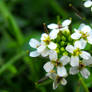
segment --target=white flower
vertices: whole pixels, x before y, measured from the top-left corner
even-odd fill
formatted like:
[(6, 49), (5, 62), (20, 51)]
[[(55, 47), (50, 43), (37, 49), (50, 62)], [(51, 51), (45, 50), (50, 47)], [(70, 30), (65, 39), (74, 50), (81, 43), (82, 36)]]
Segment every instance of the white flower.
[[(40, 45), (40, 42), (35, 39), (31, 39), (29, 42), (29, 45), (33, 48), (37, 49)], [(40, 54), (37, 50), (35, 51), (30, 52), (29, 56), (34, 57), (36, 57), (40, 55)]]
[(55, 50), (57, 47), (57, 45), (52, 41), (51, 40), (49, 35), (45, 33), (43, 33), (41, 37), (41, 42), (39, 47), (37, 48), (37, 52), (41, 54), (41, 56), (45, 57), (49, 55), (49, 51), (51, 50)]
[(69, 63), (70, 59), (68, 56), (62, 56), (58, 61), (58, 57), (56, 52), (54, 51), (50, 51), (49, 58), (51, 59), (49, 60), (55, 63), (56, 66), (57, 64), (56, 68), (57, 66), (57, 72), (58, 76), (63, 77), (67, 76), (67, 72), (65, 67), (64, 66)]
[(41, 39), (41, 44), (46, 47), (48, 47), (48, 48), (53, 50), (57, 48), (57, 45), (53, 42), (51, 40), (50, 36), (48, 34), (44, 33), (43, 32)]
[(88, 60), (84, 60), (81, 62), (80, 62), (79, 66), (71, 67), (69, 73), (72, 75), (74, 75), (80, 72), (83, 77), (87, 79), (90, 75), (90, 73), (86, 67), (86, 66), (90, 66), (88, 65), (92, 64), (92, 58), (91, 56)]
[(79, 66), (79, 56), (84, 59), (88, 60), (89, 59), (91, 55), (87, 52), (86, 51), (82, 51), (82, 49), (84, 49), (86, 45), (85, 41), (84, 43), (83, 40), (79, 40), (81, 41), (76, 41), (74, 45), (75, 46), (70, 45), (66, 46), (66, 50), (70, 53), (72, 54), (71, 57), (71, 63), (70, 61), (71, 66)]
[(52, 79), (53, 81), (54, 79), (53, 86), (54, 91), (58, 86), (59, 85), (64, 85), (64, 87), (67, 83), (67, 81), (64, 77), (60, 77), (55, 73), (47, 73), (46, 76)]
[(73, 39), (78, 39), (82, 38), (83, 39), (87, 42), (91, 44), (92, 44), (92, 30), (88, 25), (82, 24), (81, 24), (79, 28), (80, 29), (74, 29), (75, 31), (76, 32), (71, 35), (72, 40)]
[(69, 32), (68, 26), (71, 24), (71, 20), (67, 19), (63, 21), (62, 24), (55, 24), (53, 23), (48, 25), (47, 27), (50, 29), (51, 29), (51, 31), (50, 35), (51, 39), (55, 39), (56, 38), (58, 33), (61, 31), (68, 31)]
[(90, 0), (88, 0), (84, 2), (84, 7), (88, 8), (92, 6), (92, 1)]

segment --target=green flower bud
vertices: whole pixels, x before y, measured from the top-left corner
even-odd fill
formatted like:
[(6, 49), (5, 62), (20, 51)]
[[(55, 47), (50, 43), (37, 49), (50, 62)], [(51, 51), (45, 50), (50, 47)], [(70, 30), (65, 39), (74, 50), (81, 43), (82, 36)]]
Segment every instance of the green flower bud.
[(68, 56), (68, 53), (66, 51), (62, 54)]
[(59, 49), (63, 52), (65, 51), (64, 47), (63, 46), (62, 48)]
[(65, 42), (63, 41), (61, 41), (60, 45), (63, 46), (65, 45)]
[(58, 54), (60, 52), (58, 48), (55, 50)]
[(62, 36), (61, 40), (62, 38), (62, 41), (66, 41), (66, 37)]

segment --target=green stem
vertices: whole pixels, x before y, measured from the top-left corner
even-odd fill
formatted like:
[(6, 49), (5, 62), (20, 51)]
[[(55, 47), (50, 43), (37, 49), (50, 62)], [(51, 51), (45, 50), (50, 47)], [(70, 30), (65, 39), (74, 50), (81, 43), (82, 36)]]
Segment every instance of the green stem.
[(85, 91), (85, 92), (89, 92), (89, 90), (83, 79), (79, 73), (78, 77), (79, 75), (79, 80), (83, 87)]

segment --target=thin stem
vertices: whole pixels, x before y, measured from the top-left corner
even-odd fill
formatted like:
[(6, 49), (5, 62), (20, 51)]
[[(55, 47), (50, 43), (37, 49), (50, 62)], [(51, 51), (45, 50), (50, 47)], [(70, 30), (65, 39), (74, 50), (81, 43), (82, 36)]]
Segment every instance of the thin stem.
[(89, 90), (83, 79), (79, 73), (78, 77), (79, 76), (80, 83), (81, 83), (85, 91), (85, 92), (89, 92)]

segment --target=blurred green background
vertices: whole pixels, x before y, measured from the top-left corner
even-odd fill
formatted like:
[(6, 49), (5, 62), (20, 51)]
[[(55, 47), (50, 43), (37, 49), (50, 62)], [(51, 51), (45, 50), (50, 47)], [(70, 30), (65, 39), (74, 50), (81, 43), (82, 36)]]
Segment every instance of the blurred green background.
[[(84, 92), (84, 90), (79, 81), (78, 80), (77, 76), (69, 76), (68, 80), (68, 84), (65, 87), (61, 86), (60, 86), (55, 90), (52, 89), (52, 82), (50, 79), (43, 82), (44, 83), (38, 84), (36, 85), (35, 83), (39, 80), (45, 76), (45, 72), (43, 69), (43, 64), (48, 60), (41, 57), (33, 58), (29, 57), (29, 51), (31, 51), (34, 49), (30, 48), (30, 47), (28, 43), (31, 38), (35, 38), (39, 40), (40, 40), (40, 34), (44, 32), (43, 23), (49, 24), (53, 22), (57, 23), (57, 16), (60, 16), (61, 20), (72, 17), (72, 25), (73, 27), (77, 27), (81, 22), (87, 23), (91, 22), (92, 16), (90, 9), (87, 9), (83, 7), (83, 1), (81, 0), (0, 0), (0, 92), (69, 92), (67, 91), (74, 92)], [(92, 76), (89, 76), (91, 77), (87, 80), (85, 80), (86, 83), (90, 90), (91, 90), (92, 84)], [(74, 9), (70, 8), (68, 4), (72, 3)], [(78, 10), (78, 11), (74, 8), (76, 7)], [(80, 11), (80, 15), (79, 13)], [(82, 16), (82, 20), (81, 18)], [(86, 16), (86, 20), (85, 18)]]

